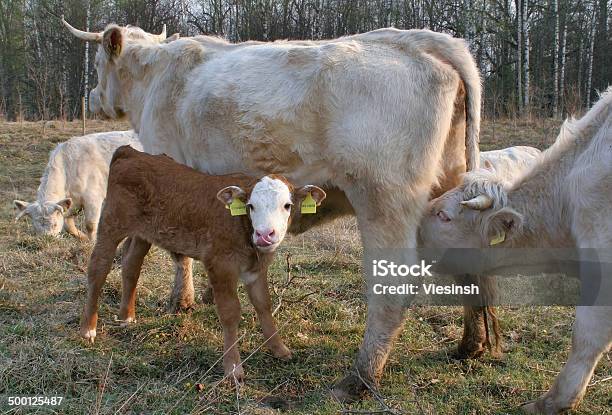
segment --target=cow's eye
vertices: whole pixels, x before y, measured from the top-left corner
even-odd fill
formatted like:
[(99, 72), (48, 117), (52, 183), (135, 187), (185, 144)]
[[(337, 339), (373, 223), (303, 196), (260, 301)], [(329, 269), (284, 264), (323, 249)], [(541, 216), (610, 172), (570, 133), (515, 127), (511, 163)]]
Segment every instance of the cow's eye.
[(246, 207), (250, 210), (248, 211), (253, 211), (255, 210), (253, 205), (249, 203), (249, 204), (246, 205)]
[(450, 222), (451, 220), (447, 214), (442, 210), (441, 210), (437, 212), (436, 215), (441, 221), (446, 222)]
[(284, 206), (285, 210), (289, 211), (291, 209), (292, 203), (286, 203)]

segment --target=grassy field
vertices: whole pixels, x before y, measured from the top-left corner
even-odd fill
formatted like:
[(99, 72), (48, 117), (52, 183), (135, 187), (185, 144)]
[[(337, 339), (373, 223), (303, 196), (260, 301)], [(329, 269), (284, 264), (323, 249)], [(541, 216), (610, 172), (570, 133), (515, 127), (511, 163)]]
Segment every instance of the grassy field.
[[(28, 221), (14, 222), (13, 199), (33, 200), (49, 152), (57, 143), (79, 133), (79, 124), (48, 124), (43, 138), (42, 124), (0, 124), (0, 412), (16, 414), (34, 413), (89, 414), (141, 413), (264, 414), (337, 414), (349, 409), (365, 413), (382, 410), (380, 402), (372, 398), (344, 408), (327, 397), (328, 388), (345, 373), (359, 347), (366, 314), (360, 270), (361, 250), (355, 223), (349, 219), (289, 239), (280, 250), (270, 275), (274, 289), (273, 302), (283, 301), (276, 316), (282, 336), (295, 355), (290, 363), (278, 361), (260, 347), (263, 337), (242, 288), (241, 352), (248, 381), (238, 389), (229, 382), (219, 383), (223, 368), (215, 363), (222, 353), (222, 335), (213, 306), (200, 303), (190, 315), (170, 315), (163, 313), (172, 278), (172, 264), (167, 253), (154, 248), (147, 257), (140, 281), (136, 325), (121, 329), (112, 319), (118, 312), (120, 293), (120, 270), (115, 266), (104, 288), (96, 344), (88, 346), (78, 336), (78, 320), (86, 289), (84, 274), (91, 247), (66, 236), (56, 239), (31, 236)], [(461, 310), (456, 307), (412, 307), (385, 370), (380, 391), (387, 406), (402, 414), (515, 414), (520, 403), (535, 398), (548, 388), (568, 356), (573, 309), (558, 307), (502, 308), (499, 313), (504, 335), (505, 355), (498, 359), (487, 356), (478, 360), (455, 361), (450, 355), (461, 336)], [(489, 149), (527, 143), (543, 148), (552, 142), (559, 124), (548, 121), (508, 121), (483, 124), (482, 149)], [(612, 353), (606, 354), (599, 366), (577, 414), (612, 414)], [(64, 396), (61, 406), (40, 408), (8, 407), (7, 396)], [(91, 122), (90, 132), (127, 128), (126, 124)], [(205, 285), (198, 264), (197, 291)], [(292, 279), (288, 285), (287, 255)]]

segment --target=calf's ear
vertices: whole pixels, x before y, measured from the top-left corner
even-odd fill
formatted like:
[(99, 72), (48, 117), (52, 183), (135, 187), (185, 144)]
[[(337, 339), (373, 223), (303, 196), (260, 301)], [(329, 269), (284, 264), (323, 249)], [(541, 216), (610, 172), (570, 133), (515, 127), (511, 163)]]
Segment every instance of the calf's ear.
[(246, 192), (238, 186), (229, 186), (220, 190), (217, 194), (217, 198), (225, 205), (229, 205), (235, 198), (245, 201)]
[(22, 217), (28, 213), (26, 209), (30, 204), (27, 202), (22, 201), (18, 200), (14, 200), (13, 203), (18, 212), (15, 218), (15, 221), (17, 221)]
[(325, 198), (326, 198), (326, 194), (324, 190), (323, 190), (317, 186), (311, 185), (306, 185), (294, 191), (298, 200), (302, 200), (306, 197), (309, 192), (315, 201), (318, 207)]
[(484, 224), (483, 236), (486, 240), (488, 245), (494, 245), (514, 239), (522, 232), (523, 224), (523, 216), (518, 212), (510, 208), (504, 208), (488, 216)]
[(61, 209), (63, 214), (64, 213), (67, 212), (71, 207), (73, 202), (71, 198), (65, 198), (56, 203)]

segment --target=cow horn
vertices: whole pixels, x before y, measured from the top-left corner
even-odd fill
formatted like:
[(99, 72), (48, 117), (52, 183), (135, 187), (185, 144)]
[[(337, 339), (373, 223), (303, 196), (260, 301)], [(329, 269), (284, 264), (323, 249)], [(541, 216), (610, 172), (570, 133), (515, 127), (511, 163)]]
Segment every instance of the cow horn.
[(87, 32), (76, 29), (64, 20), (64, 16), (62, 14), (61, 21), (72, 34), (78, 38), (86, 41), (90, 41), (100, 43), (102, 40), (102, 33)]
[(164, 24), (162, 30), (162, 31), (158, 36), (160, 40), (161, 41), (165, 40), (167, 36), (166, 28), (166, 24)]
[(469, 200), (461, 202), (461, 205), (466, 206), (469, 208), (476, 210), (483, 210), (487, 209), (491, 207), (493, 203), (493, 199), (486, 195), (481, 194)]

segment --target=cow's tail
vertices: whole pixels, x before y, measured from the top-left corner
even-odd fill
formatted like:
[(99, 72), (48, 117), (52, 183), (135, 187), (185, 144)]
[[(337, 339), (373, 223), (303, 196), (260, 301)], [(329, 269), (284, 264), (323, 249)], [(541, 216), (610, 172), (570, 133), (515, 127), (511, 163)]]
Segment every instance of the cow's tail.
[(392, 28), (388, 28), (357, 35), (365, 40), (382, 41), (400, 44), (408, 48), (423, 51), (449, 64), (457, 71), (465, 86), (466, 92), (466, 136), (465, 140), (466, 150), (466, 159), (467, 171), (479, 168), (479, 143), (481, 100), (481, 81), (478, 69), (466, 43), (463, 39), (454, 38), (449, 35), (426, 30), (400, 30)]

